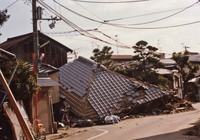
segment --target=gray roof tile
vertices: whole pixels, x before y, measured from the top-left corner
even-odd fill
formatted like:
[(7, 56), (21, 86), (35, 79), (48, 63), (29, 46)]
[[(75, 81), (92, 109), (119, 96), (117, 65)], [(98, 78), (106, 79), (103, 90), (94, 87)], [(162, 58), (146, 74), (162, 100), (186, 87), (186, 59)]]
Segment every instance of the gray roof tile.
[[(140, 96), (140, 94), (133, 90), (143, 86), (142, 85), (131, 80), (123, 77), (117, 74), (112, 73), (108, 71), (101, 67), (100, 69), (96, 69), (94, 73), (93, 80), (91, 84), (89, 93), (88, 100), (92, 106), (96, 111), (100, 118), (104, 117), (111, 114), (112, 112), (112, 108), (115, 107), (120, 110), (120, 106), (119, 102), (121, 102), (122, 101), (124, 96), (128, 96), (128, 101), (134, 103), (143, 104), (151, 101), (157, 98), (163, 97), (164, 93), (160, 91), (162, 90), (152, 87), (148, 87), (140, 88), (145, 91), (146, 95), (141, 99), (138, 100), (134, 98)], [(92, 61), (82, 57), (79, 57), (78, 59), (59, 68), (59, 78), (61, 85), (61, 87), (67, 88), (67, 89), (72, 91), (76, 94), (82, 97), (86, 94), (87, 89), (89, 85), (91, 74), (92, 71), (97, 64)]]

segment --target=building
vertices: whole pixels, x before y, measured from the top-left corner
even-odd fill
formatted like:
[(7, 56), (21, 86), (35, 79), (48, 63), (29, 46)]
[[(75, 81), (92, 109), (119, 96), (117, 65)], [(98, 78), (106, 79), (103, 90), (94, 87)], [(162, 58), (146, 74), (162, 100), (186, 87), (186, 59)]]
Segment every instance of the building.
[(112, 55), (110, 59), (112, 60), (113, 64), (117, 64), (127, 62), (132, 61), (133, 56), (131, 55)]
[[(53, 104), (57, 104), (60, 100), (59, 96), (60, 96), (58, 80), (57, 74), (58, 70), (59, 67), (67, 63), (67, 57), (69, 56), (66, 54), (73, 51), (69, 48), (40, 32), (38, 32), (39, 38), (39, 44), (42, 45), (45, 43), (46, 45), (40, 48), (40, 56), (43, 52), (45, 56), (41, 63), (44, 63), (40, 66), (39, 71), (38, 84), (40, 85), (41, 89), (38, 93), (38, 115), (39, 119), (44, 126), (46, 130), (47, 133), (53, 133), (54, 131), (54, 121)], [(33, 62), (32, 58), (33, 48), (33, 33), (29, 33), (27, 34), (7, 39), (7, 41), (6, 41), (1, 44), (0, 43), (0, 48), (12, 53), (15, 54), (18, 59), (22, 59), (23, 61), (31, 63)], [(32, 115), (32, 120), (35, 121), (34, 114), (34, 110), (35, 104), (33, 99), (33, 109), (31, 113)]]
[(158, 88), (153, 86), (148, 86), (142, 83), (132, 79), (128, 78), (117, 73), (112, 72), (108, 70), (104, 67), (98, 64), (93, 61), (80, 56), (79, 58), (70, 63), (66, 64), (59, 68), (59, 76), (60, 90), (63, 96), (66, 96), (66, 100), (67, 104), (71, 106), (71, 111), (76, 115), (83, 119), (87, 119), (100, 120), (104, 118), (105, 116), (122, 112), (123, 110), (127, 109), (127, 105), (130, 104), (135, 106), (139, 106), (143, 104), (147, 104), (153, 101), (158, 100), (164, 96), (165, 92)]
[[(42, 52), (43, 54), (44, 52), (45, 56), (43, 60), (43, 63), (49, 64), (57, 68), (67, 63), (67, 53), (72, 51), (71, 49), (53, 39), (44, 34), (40, 32), (38, 32), (39, 40), (39, 44), (41, 45), (47, 42), (49, 42), (44, 47), (40, 48), (40, 56)], [(1, 44), (0, 43), (0, 48), (12, 53), (15, 54), (18, 59), (22, 59), (24, 61), (32, 63), (32, 53), (34, 52), (33, 45), (33, 33), (30, 33), (11, 38), (8, 38), (7, 41), (6, 41)]]

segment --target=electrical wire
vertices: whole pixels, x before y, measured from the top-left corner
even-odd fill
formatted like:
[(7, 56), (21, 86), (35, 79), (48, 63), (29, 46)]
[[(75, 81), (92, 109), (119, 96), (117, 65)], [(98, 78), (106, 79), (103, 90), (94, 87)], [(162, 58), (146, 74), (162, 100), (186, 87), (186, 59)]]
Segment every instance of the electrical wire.
[[(97, 29), (99, 28), (95, 28), (93, 29), (83, 30), (89, 32), (94, 31), (92, 32), (97, 32), (110, 39), (114, 41), (115, 41), (117, 40), (112, 37), (106, 34), (99, 30)], [(45, 34), (58, 35), (59, 34), (60, 35), (72, 33), (77, 32), (77, 30), (72, 30), (74, 31), (62, 32), (44, 32)], [(120, 45), (125, 45), (125, 44), (118, 41), (117, 43), (122, 44)]]
[[(175, 13), (165, 17), (155, 20), (147, 22), (132, 24), (120, 24), (108, 23), (104, 20), (103, 22), (101, 21), (96, 20), (83, 15), (76, 12), (57, 2), (58, 1), (54, 0), (53, 1), (62, 7), (71, 12), (86, 19), (99, 23), (113, 26), (118, 27), (125, 28), (129, 28), (140, 29), (140, 28), (135, 27), (131, 27), (129, 26), (138, 25), (142, 25), (156, 22), (161, 21), (176, 15), (192, 7), (198, 3), (200, 1), (198, 1), (187, 7)], [(142, 28), (142, 29), (146, 29), (147, 28)], [(176, 24), (175, 26), (177, 26)], [(163, 28), (165, 28), (164, 26)]]
[(12, 6), (20, 0), (17, 0), (15, 1), (9, 5), (5, 8), (3, 8), (5, 9), (1, 11), (4, 11)]
[[(77, 32), (77, 30), (72, 30), (74, 31), (61, 32), (45, 32), (45, 34), (67, 34), (75, 32)], [(96, 27), (95, 29), (91, 29), (85, 30), (83, 31), (88, 31), (86, 32), (91, 31), (97, 30)]]
[[(198, 3), (200, 2), (198, 1), (189, 6), (175, 13), (170, 15), (156, 20), (151, 20), (153, 21), (139, 23), (133, 24), (127, 24), (126, 26), (140, 25), (142, 25), (156, 22), (164, 20), (174, 16), (192, 7)], [(119, 25), (119, 24), (118, 23), (118, 25)]]
[(105, 2), (99, 1), (93, 1), (79, 0), (71, 0), (74, 1), (78, 2), (91, 3), (100, 3), (105, 4), (105, 3), (109, 4), (118, 3), (130, 3), (139, 2), (150, 1), (148, 0), (141, 0), (127, 1), (121, 1), (113, 2), (115, 1), (111, 2), (107, 2), (103, 1)]
[(200, 19), (199, 21), (196, 21), (183, 24), (169, 26), (157, 27), (127, 27), (123, 26), (125, 27), (121, 26), (116, 26), (118, 27), (130, 29), (162, 29), (173, 28), (185, 26), (191, 25), (195, 24), (200, 23)]
[(75, 3), (90, 13), (101, 20), (103, 20), (103, 19), (89, 10), (77, 2), (76, 1), (72, 1)]
[[(97, 37), (93, 35), (82, 29), (78, 26), (70, 21), (68, 19), (61, 15), (45, 3), (41, 0), (38, 0), (39, 3), (44, 7), (60, 18), (67, 24), (74, 29), (78, 31), (77, 32), (84, 36), (100, 41), (110, 45), (116, 46), (122, 48), (130, 49), (132, 47), (127, 46), (117, 45), (104, 40)], [(83, 31), (84, 33), (81, 32)]]
[(89, 20), (100, 23), (104, 24), (104, 21), (99, 21), (88, 17), (78, 13), (74, 11), (59, 3), (55, 0), (53, 0), (53, 1), (65, 9), (77, 15)]
[(141, 17), (152, 15), (164, 13), (174, 11), (180, 10), (185, 8), (187, 7), (183, 7), (179, 8), (168, 10), (161, 11), (155, 12), (144, 14), (132, 16), (125, 17), (112, 19), (108, 20), (105, 20), (105, 22), (119, 21), (120, 20), (129, 19)]

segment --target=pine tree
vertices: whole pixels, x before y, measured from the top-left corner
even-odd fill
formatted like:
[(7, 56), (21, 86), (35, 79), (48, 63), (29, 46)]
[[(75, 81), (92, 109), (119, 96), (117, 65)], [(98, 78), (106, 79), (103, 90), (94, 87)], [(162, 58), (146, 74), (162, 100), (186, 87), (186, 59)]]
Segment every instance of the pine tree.
[(159, 50), (155, 47), (148, 45), (148, 42), (142, 40), (138, 42), (132, 48), (136, 50), (133, 52), (137, 54), (133, 56), (133, 61), (135, 61), (136, 62), (134, 66), (134, 73), (136, 73), (137, 77), (146, 82), (154, 84), (158, 83), (158, 77), (159, 75), (154, 71), (151, 69), (155, 69), (164, 67), (164, 66), (160, 61), (160, 55), (155, 51)]
[(96, 62), (101, 64), (108, 68), (109, 68), (109, 67), (112, 62), (110, 59), (113, 53), (113, 51), (111, 51), (111, 47), (105, 46), (104, 46), (102, 50), (100, 50), (97, 48), (93, 50), (93, 52), (94, 56), (89, 57)]
[[(183, 80), (183, 98), (186, 94), (188, 82), (190, 80), (195, 77), (195, 73), (199, 70), (199, 66), (195, 64), (196, 65), (191, 64), (189, 61), (189, 53), (188, 51), (184, 51), (186, 52), (173, 53), (172, 58), (178, 65), (177, 69), (181, 75)], [(186, 71), (186, 69), (187, 68), (190, 70)]]

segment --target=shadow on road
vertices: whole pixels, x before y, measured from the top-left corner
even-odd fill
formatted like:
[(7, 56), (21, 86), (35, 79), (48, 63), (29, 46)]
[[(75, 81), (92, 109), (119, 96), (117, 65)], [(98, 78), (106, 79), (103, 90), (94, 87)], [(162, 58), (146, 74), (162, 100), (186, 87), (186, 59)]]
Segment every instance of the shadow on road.
[(134, 139), (137, 140), (200, 140), (200, 136), (192, 136), (184, 135), (188, 129), (188, 128), (186, 129), (182, 129), (182, 130), (170, 133), (169, 133), (158, 135), (147, 137), (142, 138), (138, 139)]

